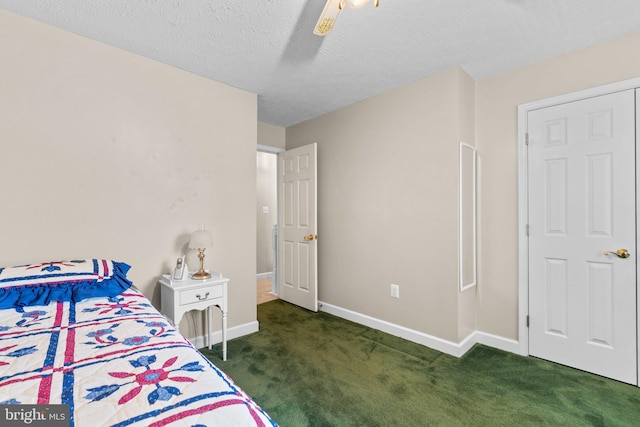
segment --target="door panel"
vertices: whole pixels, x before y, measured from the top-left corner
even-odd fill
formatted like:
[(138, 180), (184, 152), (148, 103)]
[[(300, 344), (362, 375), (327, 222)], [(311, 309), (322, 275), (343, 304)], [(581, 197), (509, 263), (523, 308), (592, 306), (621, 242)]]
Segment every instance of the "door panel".
[[(636, 306), (635, 99), (634, 90), (630, 90), (528, 112), (529, 230), (529, 313), (530, 317), (529, 344), (530, 354), (629, 383), (637, 384), (636, 331)], [(605, 251), (613, 251), (625, 247), (632, 253), (629, 258), (605, 255)]]
[(279, 204), (279, 223), (278, 246), (283, 254), (279, 259), (278, 270), (285, 273), (279, 275), (279, 298), (312, 311), (317, 311), (317, 202), (316, 143), (279, 153), (280, 169), (278, 183), (281, 193)]
[(561, 259), (553, 259), (545, 258), (546, 265), (545, 302), (547, 306), (545, 311), (546, 315), (546, 329), (547, 333), (566, 338), (567, 334), (567, 325), (568, 315), (567, 311), (568, 283), (567, 284), (568, 275), (567, 260)]

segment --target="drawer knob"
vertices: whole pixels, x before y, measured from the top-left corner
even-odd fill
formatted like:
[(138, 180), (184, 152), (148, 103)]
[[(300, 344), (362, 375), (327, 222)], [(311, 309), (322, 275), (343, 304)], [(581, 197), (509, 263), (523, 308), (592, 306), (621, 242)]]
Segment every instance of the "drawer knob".
[(200, 294), (196, 294), (196, 297), (200, 300), (206, 300), (208, 298), (209, 294), (209, 292), (205, 292), (207, 293), (202, 298)]

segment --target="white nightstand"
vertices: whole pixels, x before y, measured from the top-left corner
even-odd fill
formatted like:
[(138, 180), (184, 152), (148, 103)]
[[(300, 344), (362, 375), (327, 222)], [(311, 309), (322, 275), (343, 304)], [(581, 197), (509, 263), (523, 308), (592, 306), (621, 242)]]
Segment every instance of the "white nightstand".
[(159, 282), (161, 286), (161, 311), (174, 325), (179, 333), (179, 324), (184, 314), (191, 310), (206, 310), (206, 343), (211, 350), (211, 306), (217, 306), (222, 312), (222, 359), (227, 360), (226, 328), (227, 324), (227, 285), (230, 279), (222, 277), (218, 272), (208, 279), (195, 280), (191, 279), (179, 281), (172, 280), (171, 275), (163, 275)]

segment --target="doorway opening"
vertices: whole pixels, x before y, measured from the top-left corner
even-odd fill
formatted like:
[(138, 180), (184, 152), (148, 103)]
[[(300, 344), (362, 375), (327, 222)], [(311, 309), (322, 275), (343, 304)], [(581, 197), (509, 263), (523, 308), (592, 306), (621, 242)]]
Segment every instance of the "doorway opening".
[(277, 168), (278, 160), (277, 153), (284, 150), (271, 147), (258, 146), (256, 158), (256, 178), (257, 182), (256, 213), (256, 279), (257, 305), (277, 299), (277, 231), (278, 211)]

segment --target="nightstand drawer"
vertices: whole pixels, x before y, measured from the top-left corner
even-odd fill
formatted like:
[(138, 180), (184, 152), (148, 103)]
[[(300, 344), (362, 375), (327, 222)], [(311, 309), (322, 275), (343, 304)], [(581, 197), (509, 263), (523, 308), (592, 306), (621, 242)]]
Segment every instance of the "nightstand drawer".
[(208, 301), (214, 299), (223, 297), (223, 290), (222, 286), (214, 286), (212, 287), (207, 287), (195, 289), (180, 291), (179, 296), (179, 305), (185, 305)]

